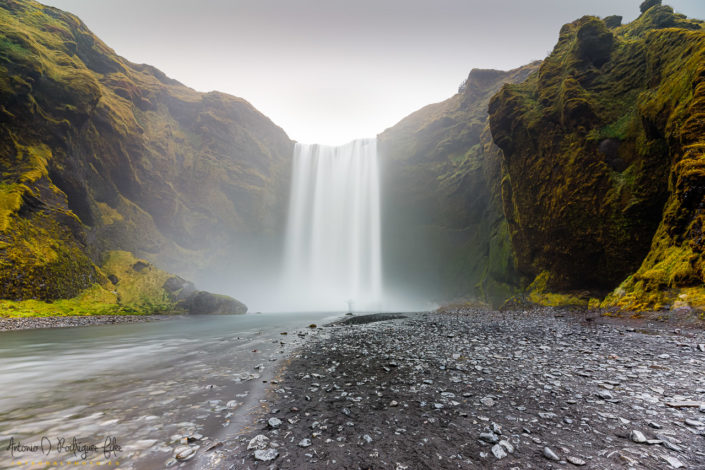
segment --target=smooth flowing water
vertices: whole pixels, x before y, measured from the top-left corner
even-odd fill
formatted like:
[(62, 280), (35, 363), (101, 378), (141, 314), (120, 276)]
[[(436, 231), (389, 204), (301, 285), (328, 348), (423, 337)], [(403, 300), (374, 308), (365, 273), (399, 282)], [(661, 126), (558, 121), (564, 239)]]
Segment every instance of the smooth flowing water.
[[(286, 356), (288, 347), (300, 340), (298, 334), (326, 334), (306, 327), (311, 323), (323, 323), (333, 318), (329, 314), (271, 314), (181, 318), (150, 323), (22, 331), (0, 333), (0, 468), (17, 467), (17, 461), (50, 461), (52, 465), (41, 468), (62, 468), (62, 462), (83, 461), (79, 452), (56, 449), (61, 438), (68, 447), (75, 436), (82, 443), (102, 446), (106, 439), (114, 438), (121, 451), (108, 456), (111, 461), (120, 461), (120, 469), (164, 468), (180, 438), (201, 434), (213, 440), (224, 439), (252, 419), (246, 413), (259, 405), (265, 381), (276, 371), (276, 359)], [(39, 451), (11, 453), (8, 447), (11, 438), (23, 445), (40, 445), (45, 437), (53, 450), (46, 456)], [(107, 462), (102, 450), (88, 454), (86, 461)], [(207, 455), (202, 448), (190, 466), (205, 468), (200, 458)], [(202, 446), (205, 438), (190, 443)]]
[(379, 309), (382, 298), (381, 236), (379, 175), (376, 139), (364, 139), (337, 147), (318, 145), (295, 144), (294, 161), (289, 214), (286, 237), (284, 294), (290, 310), (354, 310), (358, 311)]

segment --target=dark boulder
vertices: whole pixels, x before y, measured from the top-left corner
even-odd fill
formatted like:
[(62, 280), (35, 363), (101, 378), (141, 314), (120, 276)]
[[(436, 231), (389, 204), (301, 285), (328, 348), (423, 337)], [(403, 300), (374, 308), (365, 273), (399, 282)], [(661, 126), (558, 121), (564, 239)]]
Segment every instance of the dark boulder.
[(215, 294), (203, 291), (197, 291), (184, 300), (180, 302), (176, 305), (191, 315), (209, 315), (232, 314), (243, 314), (247, 312), (247, 307), (242, 303), (237, 300), (227, 296)]
[(604, 22), (607, 27), (611, 29), (614, 28), (621, 26), (622, 24), (623, 17), (619, 15), (611, 15), (613, 16), (608, 16), (604, 18)]
[(662, 0), (645, 0), (640, 6), (640, 10), (642, 14), (654, 6), (660, 5), (662, 4)]

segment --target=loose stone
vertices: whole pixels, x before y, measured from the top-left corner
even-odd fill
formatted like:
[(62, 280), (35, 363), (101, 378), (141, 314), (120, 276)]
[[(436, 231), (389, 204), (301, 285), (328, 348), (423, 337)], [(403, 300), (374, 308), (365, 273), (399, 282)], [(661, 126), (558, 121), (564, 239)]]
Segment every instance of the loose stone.
[(271, 461), (277, 458), (279, 454), (277, 450), (272, 448), (264, 450), (256, 450), (254, 454), (255, 459), (266, 462)]
[(647, 440), (643, 433), (637, 430), (632, 430), (630, 434), (630, 438), (633, 442), (638, 443), (645, 443)]
[(550, 460), (556, 461), (560, 460), (559, 456), (551, 449), (548, 447), (544, 447), (543, 452), (544, 457)]

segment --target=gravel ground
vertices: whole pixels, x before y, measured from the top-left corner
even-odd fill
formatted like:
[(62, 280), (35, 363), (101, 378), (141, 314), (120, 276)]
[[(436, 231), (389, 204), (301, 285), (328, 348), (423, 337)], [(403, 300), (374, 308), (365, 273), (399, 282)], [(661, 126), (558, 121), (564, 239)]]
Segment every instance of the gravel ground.
[(615, 321), (548, 309), (531, 312), (493, 312), (473, 310), (439, 314), (412, 314), (400, 319), (375, 318), (368, 324), (358, 318), (355, 324), (329, 326), (299, 349), (270, 392), (267, 409), (255, 418), (254, 426), (220, 447), (220, 468), (343, 469), (437, 469), (454, 468), (541, 469), (579, 467), (597, 469), (705, 469), (705, 332), (695, 329), (678, 329), (658, 323)]
[(41, 317), (5, 318), (0, 318), (0, 331), (6, 331), (23, 330), (41, 328), (53, 328), (85, 326), (128, 323), (140, 323), (175, 318), (175, 315), (96, 315), (94, 316), (75, 316)]

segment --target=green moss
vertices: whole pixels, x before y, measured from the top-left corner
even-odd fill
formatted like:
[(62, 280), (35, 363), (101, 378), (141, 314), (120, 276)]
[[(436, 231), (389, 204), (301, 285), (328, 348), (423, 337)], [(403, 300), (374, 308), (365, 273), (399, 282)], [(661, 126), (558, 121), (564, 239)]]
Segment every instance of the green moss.
[(167, 279), (173, 275), (158, 269), (149, 262), (135, 258), (133, 254), (123, 251), (112, 251), (107, 254), (106, 259), (102, 266), (102, 270), (107, 276), (118, 280), (115, 285), (118, 301), (121, 305), (141, 311), (155, 313), (172, 311), (175, 304), (169, 293), (165, 291), (163, 287)]
[(601, 298), (632, 274), (637, 273), (622, 284), (619, 302), (641, 308), (667, 305), (666, 292), (702, 284), (702, 219), (696, 206), (704, 195), (699, 183), (705, 175), (702, 162), (705, 108), (705, 68), (705, 35), (701, 22), (675, 15), (669, 7), (654, 6), (630, 24), (606, 29), (596, 17), (585, 17), (562, 28), (558, 43), (535, 76), (523, 83), (507, 86), (490, 101), (492, 134), (503, 151), (504, 180), (502, 194), (519, 271), (525, 278), (546, 281), (547, 286), (532, 285), (531, 290), (541, 303), (561, 303), (561, 299), (546, 299), (546, 292), (566, 293), (587, 290), (593, 299)]
[[(0, 2), (0, 244), (0, 296), (17, 300), (71, 298), (101, 279), (94, 262), (104, 251), (116, 248), (127, 249), (189, 277), (209, 263), (228, 263), (235, 243), (249, 237), (259, 244), (267, 237), (274, 239), (282, 228), (286, 206), (286, 179), (293, 144), (284, 132), (243, 100), (218, 93), (202, 94), (189, 89), (151, 66), (133, 64), (122, 58), (94, 36), (77, 17), (31, 0)], [(160, 299), (152, 307), (158, 310), (163, 303)]]
[(172, 275), (156, 268), (148, 262), (135, 258), (130, 252), (115, 251), (106, 253), (106, 260), (101, 271), (118, 283), (114, 284), (103, 276), (101, 283), (94, 283), (72, 298), (53, 301), (29, 300), (20, 301), (0, 300), (0, 316), (7, 317), (108, 315), (106, 314), (118, 315), (126, 314), (135, 315), (166, 314), (175, 312), (176, 300), (163, 288), (164, 284)]
[(527, 288), (527, 299), (534, 304), (553, 307), (587, 307), (589, 299), (572, 294), (551, 292), (549, 290), (551, 273), (547, 272), (541, 272)]
[(4, 232), (9, 226), (12, 214), (16, 213), (20, 208), (22, 204), (22, 196), (24, 192), (24, 185), (8, 184), (0, 184), (0, 232)]

